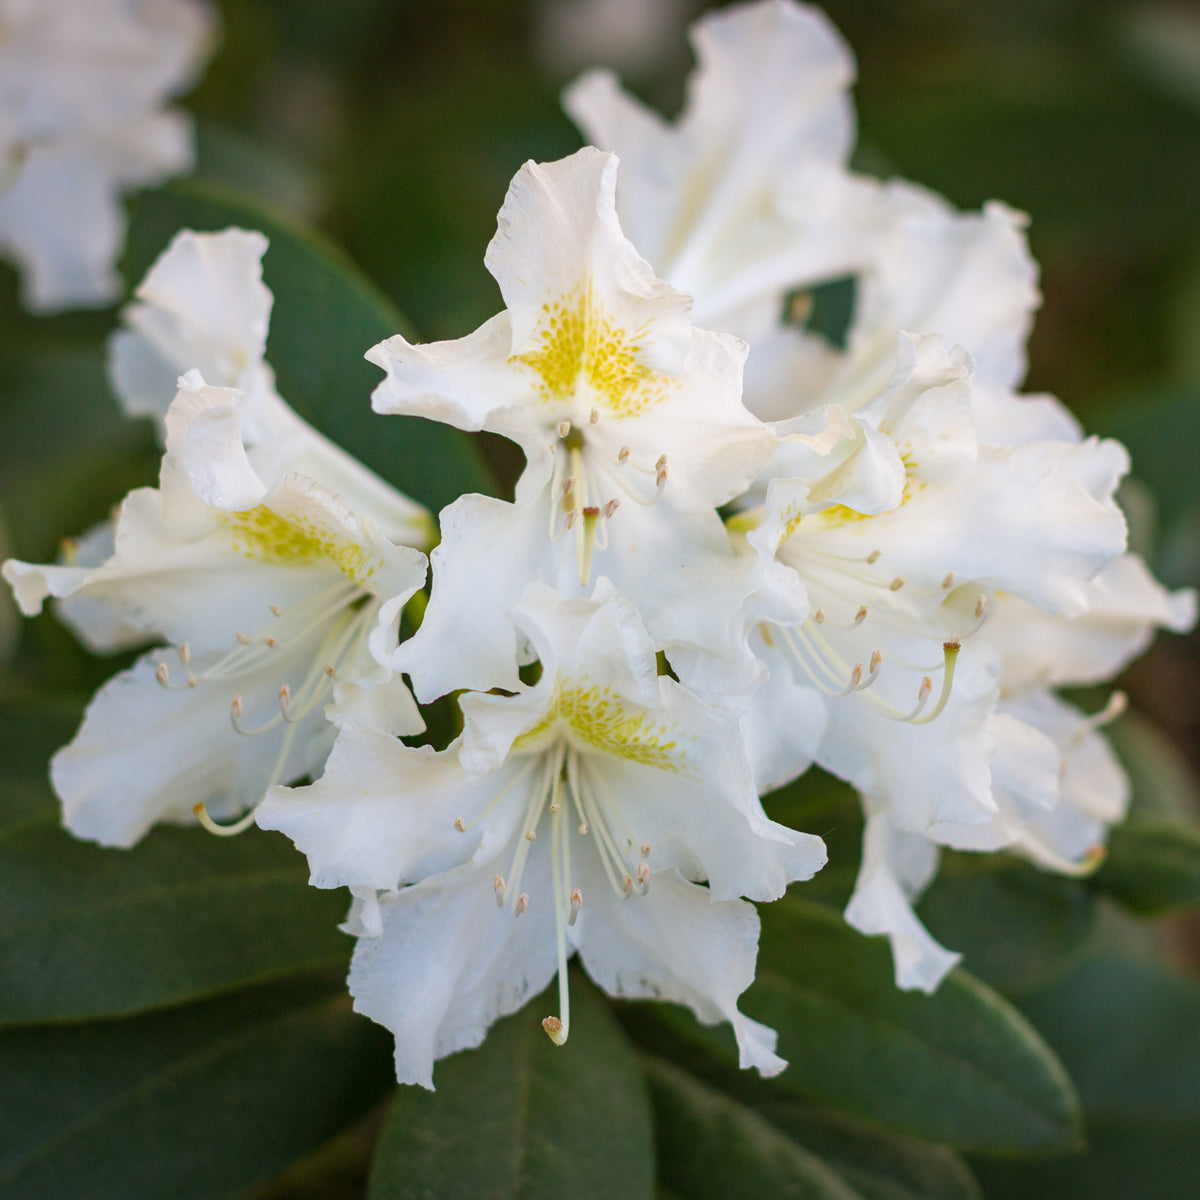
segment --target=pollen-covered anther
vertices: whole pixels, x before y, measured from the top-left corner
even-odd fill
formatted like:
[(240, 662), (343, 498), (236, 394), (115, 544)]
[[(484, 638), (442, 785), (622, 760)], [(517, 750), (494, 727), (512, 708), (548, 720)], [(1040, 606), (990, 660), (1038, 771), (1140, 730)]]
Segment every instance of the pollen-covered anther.
[(638, 865), (637, 876), (639, 885), (645, 890), (650, 874), (650, 867), (644, 862)]
[(825, 612), (821, 609), (817, 609), (813, 615), (814, 622), (818, 624), (823, 624), (826, 619)]
[(335, 678), (336, 674), (336, 668), (332, 665), (326, 665), (324, 668), (324, 673), (330, 678)]
[(557, 430), (559, 438), (565, 439), (571, 433), (571, 422), (568, 420), (563, 420), (558, 425)]
[(493, 886), (498, 907), (503, 908), (504, 904), (505, 890), (505, 882), (503, 876), (498, 874), (494, 875)]
[(270, 610), (275, 617), (282, 617), (284, 610), (281, 606), (274, 604), (269, 605)]
[(531, 843), (536, 840), (536, 830), (532, 829), (526, 831), (525, 836), (526, 840)]
[(560, 810), (561, 806), (557, 801), (549, 803), (548, 812), (552, 815), (556, 815)]
[(569, 901), (569, 910), (567, 918), (568, 925), (572, 926), (575, 924), (582, 907), (583, 900), (580, 888), (573, 888), (570, 894)]
[(249, 645), (251, 640), (250, 637), (241, 631), (235, 631), (235, 639), (242, 645)]
[(157, 682), (164, 687), (169, 686), (169, 671), (166, 662), (160, 662), (156, 670), (155, 675)]
[(626, 872), (623, 877), (621, 882), (624, 895), (628, 896), (632, 894), (634, 886), (634, 882), (632, 876)]
[(186, 641), (180, 645), (178, 652), (179, 659), (182, 665), (187, 667), (191, 660), (191, 650), (190, 643)]
[(264, 643), (270, 648), (274, 649), (278, 644), (278, 640), (271, 635), (266, 635), (263, 639)]
[(554, 1016), (546, 1016), (542, 1022), (542, 1027), (549, 1037), (558, 1044), (562, 1036), (563, 1024), (559, 1018)]
[(628, 460), (630, 453), (630, 447), (627, 445), (620, 447), (617, 457), (618, 465), (624, 465)]
[(565, 524), (567, 530), (571, 530), (577, 522), (579, 515), (579, 510), (573, 507), (567, 512)]
[(290, 704), (291, 697), (290, 688), (287, 683), (283, 683), (278, 690), (278, 699), (281, 707), (285, 712)]
[(869, 564), (874, 564), (882, 555), (882, 551), (878, 549), (875, 549), (867, 555), (865, 561)]
[(522, 892), (517, 899), (514, 908), (514, 916), (517, 917), (524, 915), (527, 910), (529, 898), (528, 893)]
[[(460, 833), (465, 833), (467, 827), (464, 819), (461, 815), (455, 818), (453, 824), (455, 829)], [(500, 878), (498, 875), (496, 878)]]
[(944, 590), (949, 590), (953, 587), (955, 578), (954, 573), (951, 571), (945, 575), (941, 582), (941, 588)]
[(877, 674), (880, 668), (882, 661), (882, 655), (880, 649), (875, 649), (872, 653), (869, 666), (869, 673), (872, 677)]
[(899, 591), (903, 587), (905, 586), (906, 580), (901, 576), (896, 576), (888, 585), (889, 590), (893, 592)]
[(578, 831), (580, 835), (585, 836), (589, 833), (589, 827), (586, 821), (582, 821), (578, 827)]
[(599, 410), (594, 407), (590, 410), (589, 421), (592, 425), (598, 423), (600, 416)]
[(241, 695), (235, 695), (231, 701), (230, 710), (232, 719), (236, 721), (242, 717), (244, 712), (244, 704)]
[(620, 505), (619, 499), (614, 497), (608, 501), (604, 507), (603, 512), (606, 519), (611, 519), (611, 518)]
[(641, 855), (644, 859), (649, 857), (652, 849), (652, 844), (648, 841), (641, 844), (640, 851)]

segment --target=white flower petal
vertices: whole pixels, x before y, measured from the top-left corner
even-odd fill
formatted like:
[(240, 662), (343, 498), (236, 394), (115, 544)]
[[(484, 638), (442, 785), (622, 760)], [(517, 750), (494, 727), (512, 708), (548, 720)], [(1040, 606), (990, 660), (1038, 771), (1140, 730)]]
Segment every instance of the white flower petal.
[(891, 942), (897, 987), (907, 990), (918, 989), (931, 994), (962, 957), (939, 945), (916, 916), (912, 906), (937, 871), (938, 847), (926, 837), (895, 828), (883, 812), (868, 816), (864, 837), (863, 859), (853, 895), (844, 915), (848, 923), (866, 935), (886, 934)]
[(774, 1053), (776, 1033), (747, 1018), (737, 1010), (737, 998), (753, 980), (760, 923), (754, 908), (743, 900), (714, 901), (708, 890), (682, 879), (675, 871), (660, 871), (651, 875), (647, 894), (629, 901), (616, 898), (596, 866), (581, 863), (581, 881), (584, 898), (576, 932), (581, 958), (590, 976), (610, 994), (629, 998), (666, 1000), (687, 1005), (702, 1023), (731, 1022), (738, 1042), (740, 1066), (757, 1068), (765, 1077), (778, 1074), (787, 1064)]

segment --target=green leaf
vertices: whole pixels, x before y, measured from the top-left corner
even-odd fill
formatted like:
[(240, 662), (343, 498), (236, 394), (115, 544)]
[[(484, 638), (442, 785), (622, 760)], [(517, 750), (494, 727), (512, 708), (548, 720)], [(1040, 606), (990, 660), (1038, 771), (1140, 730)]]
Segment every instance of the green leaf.
[(963, 1148), (1024, 1151), (1065, 1149), (1078, 1143), (1080, 1135), (1078, 1103), (1066, 1072), (1036, 1032), (1006, 1001), (964, 971), (953, 971), (932, 996), (895, 989), (890, 949), (884, 939), (863, 937), (826, 909), (790, 898), (763, 910), (764, 924), (758, 978), (746, 1001), (746, 1011), (780, 1031), (779, 1052), (791, 1064), (782, 1078), (797, 1092), (898, 1131)]
[(435, 1070), (436, 1093), (402, 1086), (390, 1107), (368, 1187), (370, 1200), (403, 1200), (427, 1197), (470, 1197), (474, 1200), (560, 1200), (566, 1196), (583, 1200), (635, 1200), (653, 1195), (654, 1169), (649, 1103), (637, 1059), (602, 999), (578, 971), (572, 971), (572, 1033), (565, 1047), (554, 1047), (540, 1027), (540, 1018), (554, 1007), (550, 992), (490, 1028), (481, 1047), (440, 1061)]
[(951, 1150), (870, 1127), (830, 1111), (818, 1109), (794, 1099), (780, 1098), (768, 1084), (763, 1087), (764, 1097), (755, 1104), (756, 1111), (834, 1169), (842, 1179), (867, 1200), (982, 1200), (982, 1194), (966, 1163)]
[(1180, 907), (1200, 905), (1200, 832), (1193, 827), (1149, 819), (1131, 821), (1112, 830), (1106, 860), (1094, 878), (1095, 886), (1118, 900), (1131, 911), (1143, 915), (1152, 915)]
[(794, 1197), (798, 1200), (863, 1200), (865, 1193), (854, 1190), (830, 1167), (749, 1108), (660, 1059), (647, 1057), (645, 1064), (654, 1102), (660, 1176), (667, 1189), (693, 1200), (762, 1200), (766, 1197)]
[(0, 1107), (5, 1135), (0, 1141), (0, 1192), (9, 1200), (214, 1200), (233, 1196), (271, 1177), (354, 1121), (386, 1095), (392, 1077), (385, 1033), (353, 1013), (337, 979), (252, 991), (149, 1017), (56, 1029), (11, 1030), (0, 1035)]
[(1148, 722), (1130, 713), (1109, 732), (1130, 778), (1133, 794), (1128, 820), (1111, 831), (1105, 862), (1092, 878), (1094, 887), (1112, 896), (1133, 912), (1149, 915), (1184, 906), (1200, 904), (1200, 824), (1196, 823), (1200, 806), (1200, 789), (1188, 763), (1169, 741)]
[(1064, 959), (1081, 948), (1093, 927), (1095, 897), (1083, 883), (1045, 873), (1017, 860), (996, 855), (987, 855), (944, 853), (939, 875), (919, 904), (919, 916), (940, 943), (962, 953), (971, 971), (992, 986), (1007, 990), (1027, 987), (1061, 968)]
[(491, 479), (468, 436), (443, 424), (414, 417), (381, 416), (372, 412), (368, 395), (382, 379), (380, 371), (362, 358), (368, 348), (399, 331), (412, 336), (403, 317), (342, 253), (316, 235), (236, 195), (196, 181), (177, 183), (142, 198), (137, 206), (129, 235), (129, 278), (138, 281), (178, 229), (215, 230), (234, 225), (262, 230), (272, 243), (264, 259), (264, 280), (275, 295), (267, 352), (281, 395), (307, 420), (386, 479), (436, 512), (464, 492), (489, 490)]
[[(895, 989), (890, 949), (884, 939), (863, 937), (825, 907), (789, 898), (760, 908), (764, 930), (756, 980), (744, 997), (743, 1010), (779, 1031), (779, 1053), (791, 1064), (772, 1086), (904, 1135), (971, 1150), (1037, 1152), (1065, 1150), (1078, 1144), (1082, 1135), (1078, 1102), (1066, 1072), (1037, 1032), (1007, 1001), (961, 969), (953, 971), (932, 996)], [(728, 1065), (719, 1085), (740, 1095), (746, 1074), (730, 1069), (737, 1056), (729, 1027), (703, 1028), (679, 1008), (635, 1009), (634, 1032), (645, 1044), (663, 1043), (674, 1060), (703, 1071), (705, 1057), (715, 1051)], [(648, 1015), (659, 1027), (652, 1035), (636, 1028)]]
[(1155, 967), (1110, 954), (1095, 954), (1071, 973), (1024, 1001), (1026, 1011), (1062, 1056), (1078, 1085), (1085, 1109), (1090, 1147), (1087, 1154), (1044, 1163), (978, 1163), (977, 1168), (989, 1200), (1057, 1200), (1065, 1196), (1086, 1196), (1090, 1200), (1127, 1200), (1131, 1197), (1152, 1197), (1156, 1200), (1190, 1200), (1200, 1192), (1200, 1034), (1200, 986)]
[[(26, 773), (5, 781), (0, 793), (0, 943), (0, 1023), (51, 1022), (136, 1013), (319, 968), (345, 969), (352, 942), (335, 928), (346, 908), (345, 894), (308, 888), (304, 861), (283, 838), (253, 830), (233, 839), (218, 839), (197, 829), (159, 828), (131, 850), (104, 849), (78, 840), (59, 828), (58, 808), (45, 782), (45, 748), (38, 744), (28, 757), (41, 762), (39, 774)], [(19, 722), (4, 721), (0, 729), (20, 728)]]

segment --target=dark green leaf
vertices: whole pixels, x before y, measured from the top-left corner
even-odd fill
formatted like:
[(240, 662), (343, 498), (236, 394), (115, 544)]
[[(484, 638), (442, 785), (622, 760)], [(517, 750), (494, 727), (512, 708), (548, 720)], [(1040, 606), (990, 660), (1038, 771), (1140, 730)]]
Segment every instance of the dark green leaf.
[(769, 1093), (754, 1106), (760, 1114), (830, 1166), (866, 1200), (982, 1200), (979, 1188), (966, 1164), (950, 1149), (878, 1130), (829, 1111), (817, 1109), (802, 1102)]
[(647, 1057), (645, 1064), (654, 1102), (660, 1176), (667, 1187), (690, 1200), (762, 1200), (766, 1197), (792, 1197), (798, 1200), (863, 1200), (864, 1194), (851, 1188), (833, 1169), (747, 1107), (661, 1060)]
[(789, 899), (763, 909), (764, 925), (758, 979), (744, 1006), (752, 1014), (780, 1031), (779, 1051), (791, 1063), (783, 1078), (801, 1094), (914, 1136), (962, 1147), (1028, 1151), (1062, 1149), (1077, 1143), (1080, 1135), (1078, 1105), (1069, 1078), (1042, 1039), (1007, 1002), (961, 969), (950, 974), (933, 996), (896, 990), (890, 951), (886, 940), (862, 937), (826, 908)]
[[(763, 934), (757, 977), (741, 1005), (747, 1013), (779, 1030), (779, 1053), (791, 1064), (773, 1086), (905, 1135), (966, 1149), (996, 1151), (1055, 1151), (1077, 1146), (1082, 1135), (1078, 1103), (1066, 1072), (1038, 1034), (1008, 1002), (961, 969), (951, 973), (932, 997), (895, 989), (890, 950), (885, 940), (861, 936), (825, 907), (788, 898), (761, 908)], [(679, 1009), (663, 1007), (650, 1015), (662, 1031), (651, 1035), (665, 1044), (672, 1058), (698, 1070), (714, 1050), (730, 1065), (737, 1059), (728, 1027), (704, 1028)], [(718, 1081), (728, 1090), (740, 1091), (741, 1074), (730, 1070)]]
[(362, 357), (369, 347), (399, 331), (412, 336), (402, 316), (340, 252), (314, 234), (234, 195), (195, 181), (176, 184), (142, 198), (137, 207), (129, 240), (129, 277), (137, 281), (179, 228), (213, 230), (235, 225), (262, 230), (272, 242), (264, 260), (264, 279), (275, 295), (267, 352), (281, 395), (306, 419), (385, 478), (436, 512), (463, 492), (489, 490), (490, 478), (467, 435), (439, 423), (410, 417), (380, 416), (371, 412), (369, 394), (383, 375)]
[(158, 829), (132, 850), (105, 849), (77, 840), (59, 828), (58, 808), (44, 781), (45, 748), (34, 749), (42, 771), (7, 781), (0, 795), (0, 926), (0, 1023), (64, 1021), (134, 1013), (323, 967), (345, 968), (351, 941), (335, 928), (346, 907), (345, 894), (308, 888), (303, 860), (283, 838), (253, 830), (233, 839), (218, 839), (199, 830)]
[(920, 903), (919, 915), (937, 941), (963, 954), (963, 962), (978, 976), (992, 986), (1007, 990), (1026, 987), (1060, 968), (1064, 959), (1082, 946), (1092, 927), (1095, 903), (1092, 893), (1080, 882), (1052, 875), (1015, 860), (994, 855), (982, 856), (946, 852), (938, 876)]
[(1178, 907), (1200, 905), (1200, 832), (1193, 827), (1148, 819), (1131, 821), (1114, 829), (1109, 840), (1107, 858), (1094, 879), (1095, 886), (1113, 896), (1133, 912), (1149, 916)]
[(1106, 859), (1091, 881), (1095, 887), (1119, 900), (1127, 908), (1141, 914), (1152, 914), (1183, 906), (1200, 904), (1200, 826), (1197, 822), (1199, 787), (1187, 761), (1158, 730), (1132, 713), (1115, 725), (1109, 733), (1130, 777), (1133, 794), (1128, 820), (1111, 831)]
[(1157, 1200), (1192, 1200), (1200, 1191), (1200, 1035), (1200, 986), (1159, 969), (1112, 955), (1096, 955), (1025, 1002), (1026, 1011), (1062, 1056), (1078, 1085), (1084, 1104), (1090, 1147), (1088, 1154), (1045, 1163), (979, 1163), (977, 1168), (989, 1200), (1055, 1200), (1067, 1196), (1084, 1196), (1091, 1200), (1125, 1200), (1141, 1196)]
[(436, 1093), (402, 1086), (392, 1103), (377, 1153), (369, 1190), (370, 1200), (403, 1200), (430, 1197), (481, 1200), (560, 1200), (564, 1198), (630, 1200), (653, 1195), (654, 1166), (648, 1100), (636, 1057), (602, 1000), (577, 970), (572, 973), (572, 1037), (564, 1047), (553, 1047), (540, 1026), (540, 1018), (555, 1007), (549, 992), (490, 1028), (482, 1047), (447, 1058), (435, 1068)]
[(385, 1033), (353, 1013), (337, 978), (326, 981), (255, 990), (154, 1016), (68, 1028), (13, 1030), (0, 1034), (0, 1192), (9, 1200), (220, 1200), (266, 1180), (352, 1123), (385, 1095), (392, 1077)]

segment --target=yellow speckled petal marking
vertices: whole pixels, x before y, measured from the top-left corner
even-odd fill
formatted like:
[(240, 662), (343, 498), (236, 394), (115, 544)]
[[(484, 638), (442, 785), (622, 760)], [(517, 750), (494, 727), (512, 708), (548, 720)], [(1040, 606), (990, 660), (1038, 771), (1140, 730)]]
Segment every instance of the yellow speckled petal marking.
[(574, 399), (582, 385), (588, 389), (587, 401), (602, 406), (612, 417), (636, 417), (663, 400), (675, 385), (673, 380), (651, 370), (637, 359), (646, 326), (631, 332), (617, 325), (597, 298), (590, 276), (573, 291), (552, 302), (545, 303), (531, 349), (511, 360), (531, 368), (539, 378), (539, 390), (548, 402)]
[(559, 720), (564, 721), (579, 740), (595, 750), (658, 769), (678, 774), (687, 774), (687, 755), (674, 736), (671, 728), (654, 722), (650, 714), (627, 704), (606, 687), (588, 686), (585, 681), (574, 685), (560, 681), (550, 706), (539, 722), (513, 741), (514, 750), (537, 740)]
[(224, 514), (224, 524), (236, 550), (250, 558), (273, 564), (302, 566), (315, 564), (324, 559), (364, 587), (375, 573), (379, 558), (332, 526), (304, 517), (282, 515), (266, 505), (259, 505), (249, 510)]

